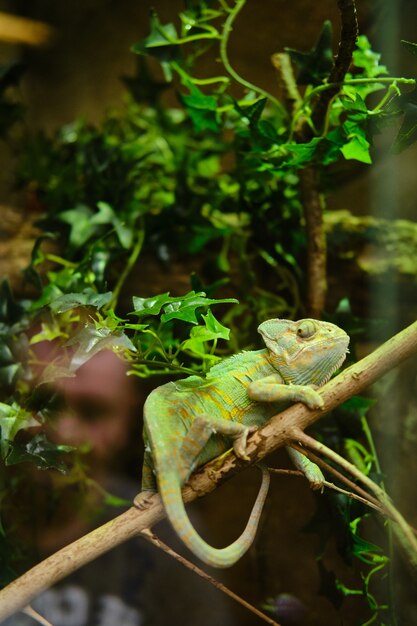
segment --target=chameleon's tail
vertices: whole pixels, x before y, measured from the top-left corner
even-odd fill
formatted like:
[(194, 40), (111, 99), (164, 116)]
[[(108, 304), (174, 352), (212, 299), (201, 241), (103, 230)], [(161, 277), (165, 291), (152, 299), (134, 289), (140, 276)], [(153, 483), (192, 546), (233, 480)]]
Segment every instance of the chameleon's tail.
[(205, 563), (214, 567), (221, 568), (229, 567), (239, 560), (252, 544), (254, 539), (269, 486), (270, 479), (268, 469), (259, 465), (262, 472), (262, 483), (245, 529), (238, 539), (228, 546), (222, 549), (215, 548), (206, 543), (198, 534), (192, 525), (186, 512), (181, 493), (181, 487), (176, 476), (172, 472), (164, 473), (164, 484), (160, 486), (160, 492), (168, 518), (178, 535), (189, 549)]

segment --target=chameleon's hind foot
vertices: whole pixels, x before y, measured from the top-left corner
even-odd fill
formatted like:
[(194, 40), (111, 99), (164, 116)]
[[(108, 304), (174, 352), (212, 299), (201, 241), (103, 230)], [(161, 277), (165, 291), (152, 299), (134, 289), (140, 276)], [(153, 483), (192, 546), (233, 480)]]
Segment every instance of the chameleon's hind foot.
[(233, 448), (235, 453), (237, 457), (241, 458), (241, 459), (249, 462), (250, 458), (247, 454), (247, 438), (249, 434), (257, 430), (257, 426), (248, 426), (243, 429), (241, 433), (234, 439), (233, 444)]
[(141, 492), (136, 495), (133, 501), (135, 507), (136, 507), (140, 510), (145, 510), (151, 506), (152, 500), (152, 496), (157, 492), (149, 490), (146, 490)]

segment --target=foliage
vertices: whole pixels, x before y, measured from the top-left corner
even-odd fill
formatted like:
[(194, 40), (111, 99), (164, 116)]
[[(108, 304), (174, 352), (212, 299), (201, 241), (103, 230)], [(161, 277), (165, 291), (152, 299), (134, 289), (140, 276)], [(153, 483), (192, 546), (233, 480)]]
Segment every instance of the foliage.
[[(327, 21), (310, 52), (288, 50), (295, 72), (282, 78), (296, 95), (291, 111), (272, 94), (240, 76), (230, 63), (227, 46), (234, 23), (246, 0), (187, 0), (176, 24), (161, 22), (155, 11), (151, 14), (149, 35), (131, 48), (139, 57), (137, 76), (124, 79), (131, 93), (124, 110), (109, 112), (99, 128), (78, 120), (64, 127), (53, 138), (41, 133), (27, 140), (18, 169), (18, 184), (34, 189), (43, 213), (39, 222), (42, 233), (35, 244), (30, 265), (26, 270), (23, 296), (16, 300), (6, 281), (2, 283), (0, 302), (0, 406), (1, 454), (4, 465), (15, 472), (29, 460), (40, 469), (51, 468), (85, 482), (75, 451), (48, 440), (46, 427), (53, 422), (62, 401), (57, 383), (63, 378), (75, 376), (80, 367), (103, 349), (112, 350), (129, 364), (130, 374), (141, 377), (203, 373), (224, 354), (252, 345), (256, 323), (270, 316), (293, 318), (303, 313), (306, 237), (304, 233), (299, 176), (306, 167), (316, 168), (324, 187), (346, 161), (371, 164), (374, 134), (403, 117), (392, 150), (399, 153), (416, 139), (416, 105), (413, 79), (391, 77), (364, 35), (358, 39), (351, 69), (330, 105), (322, 127), (316, 129), (314, 113), (322, 93), (334, 86), (327, 83), (333, 60), (332, 27)], [(193, 270), (189, 293), (178, 295), (175, 285), (167, 285), (168, 293), (138, 292), (128, 289), (128, 276), (139, 267), (145, 275), (151, 258), (167, 269), (183, 258)], [(380, 609), (368, 588), (371, 577), (388, 562), (378, 549), (360, 539), (358, 522), (365, 514), (342, 503), (336, 513), (347, 534), (350, 553), (370, 566), (363, 576), (365, 596), (374, 612)], [(360, 446), (356, 439), (339, 432), (336, 443), (348, 442), (349, 452), (368, 472), (376, 463), (375, 453)], [(14, 75), (11, 69), (0, 73), (0, 132), (18, 117), (1, 104)], [(220, 55), (221, 73), (202, 78), (198, 75), (202, 55)], [(154, 80), (145, 63), (146, 56), (157, 58), (164, 71), (165, 83)], [(162, 97), (168, 87), (178, 92), (178, 109), (165, 107)], [(366, 406), (343, 408), (363, 419)], [(335, 580), (333, 587), (345, 595), (353, 592)], [(405, 44), (414, 55), (415, 44)], [(302, 138), (300, 128), (309, 129)]]

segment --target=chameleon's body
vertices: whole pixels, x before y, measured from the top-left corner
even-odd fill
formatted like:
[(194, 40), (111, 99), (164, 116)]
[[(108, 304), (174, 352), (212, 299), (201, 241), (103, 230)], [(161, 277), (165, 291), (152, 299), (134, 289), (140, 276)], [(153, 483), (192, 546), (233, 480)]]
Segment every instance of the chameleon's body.
[[(207, 563), (217, 567), (228, 567), (240, 558), (252, 543), (268, 488), (269, 480), (267, 472), (263, 471), (262, 485), (245, 531), (234, 543), (221, 550), (210, 546), (199, 536), (191, 524), (185, 510), (181, 495), (181, 487), (194, 469), (224, 452), (233, 445), (236, 455), (246, 458), (246, 440), (248, 433), (265, 423), (271, 416), (295, 402), (301, 401), (312, 408), (321, 407), (324, 401), (313, 387), (322, 385), (342, 363), (346, 355), (349, 337), (335, 325), (314, 320), (291, 321), (287, 320), (269, 320), (260, 325), (259, 330), (266, 344), (266, 349), (241, 353), (225, 360), (212, 368), (204, 379), (194, 376), (178, 382), (171, 382), (155, 389), (146, 400), (144, 411), (144, 436), (146, 446), (142, 480), (142, 490), (135, 502), (140, 507), (146, 503), (146, 492), (155, 491), (157, 485), (169, 519), (177, 533), (194, 554)], [(292, 458), (313, 482), (320, 483), (322, 479), (321, 471), (298, 453), (292, 452)]]

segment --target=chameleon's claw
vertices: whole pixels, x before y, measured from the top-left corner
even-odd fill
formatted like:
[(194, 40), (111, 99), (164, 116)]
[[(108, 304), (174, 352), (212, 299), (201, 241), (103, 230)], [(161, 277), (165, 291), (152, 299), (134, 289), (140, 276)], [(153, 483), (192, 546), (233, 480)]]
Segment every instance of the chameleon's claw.
[(247, 444), (247, 438), (249, 434), (257, 430), (257, 426), (249, 426), (244, 428), (243, 432), (234, 440), (233, 444), (233, 448), (235, 453), (237, 457), (241, 458), (242, 460), (249, 461), (250, 459), (246, 452)]
[(311, 409), (323, 408), (324, 404), (324, 401), (321, 395), (315, 390), (311, 388), (307, 387), (303, 392), (302, 396), (301, 401), (305, 404)]
[(153, 491), (147, 490), (139, 493), (134, 497), (133, 504), (140, 510), (146, 510), (151, 504), (152, 500), (152, 496), (153, 496), (155, 492)]

